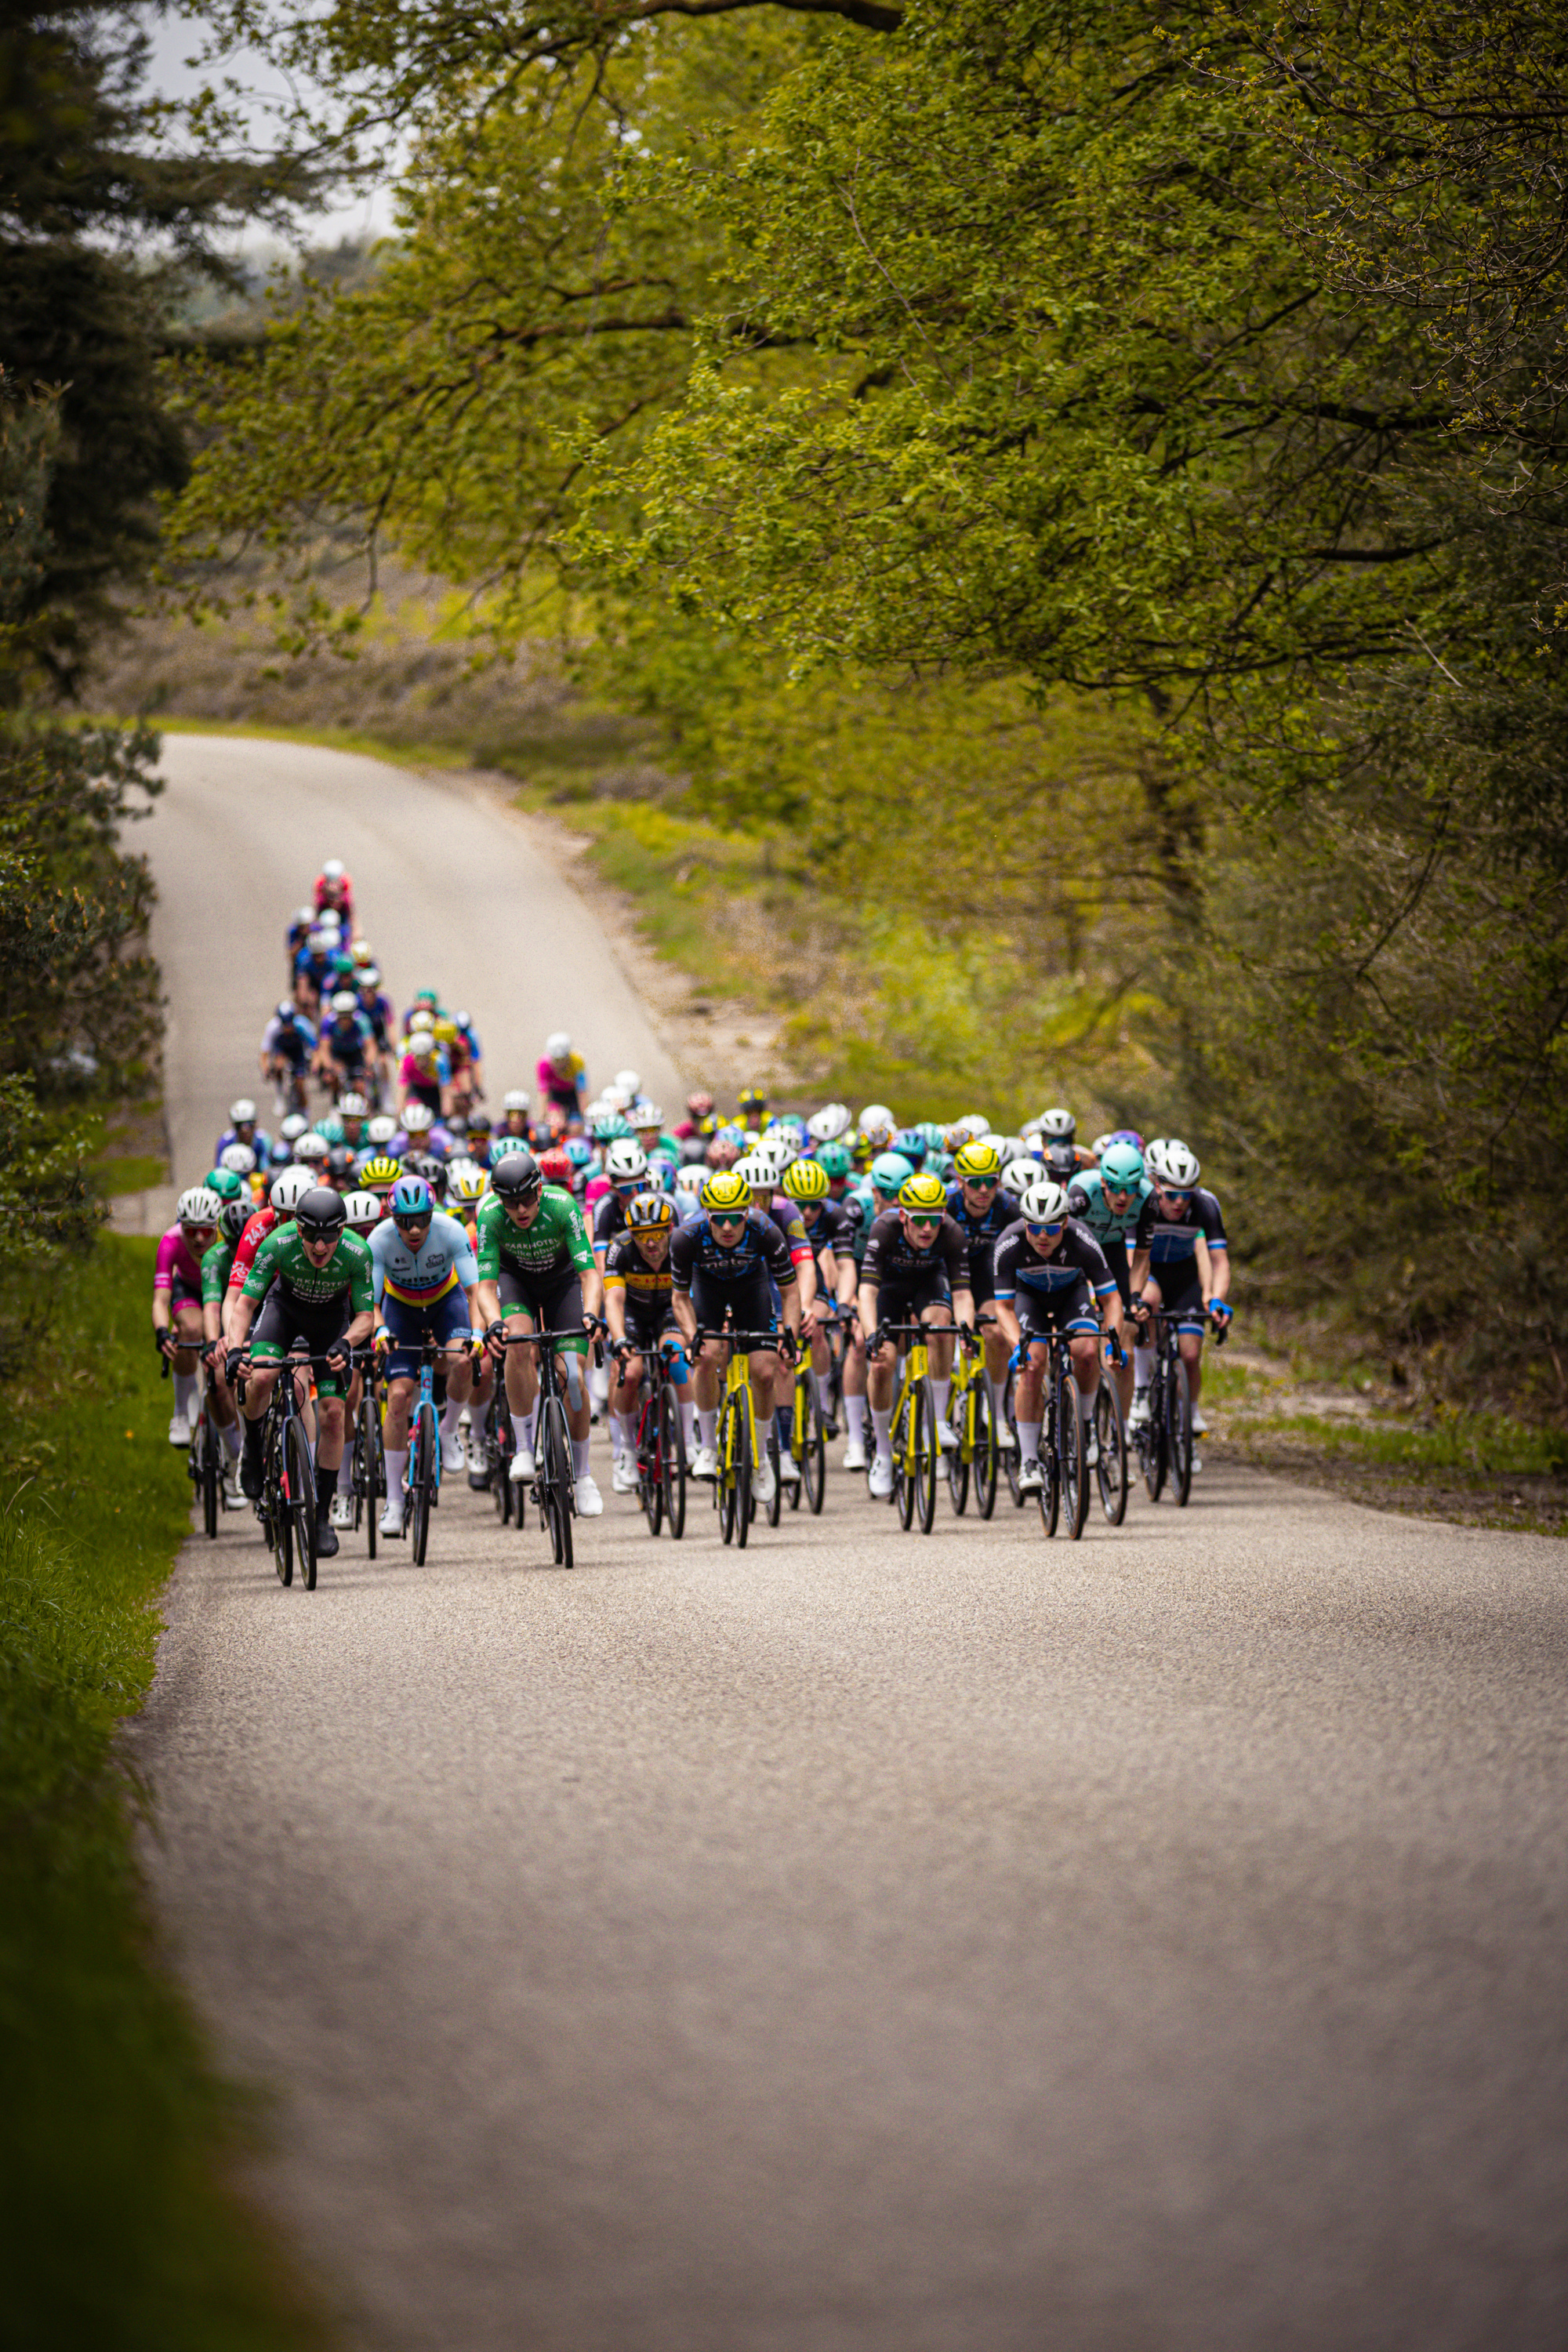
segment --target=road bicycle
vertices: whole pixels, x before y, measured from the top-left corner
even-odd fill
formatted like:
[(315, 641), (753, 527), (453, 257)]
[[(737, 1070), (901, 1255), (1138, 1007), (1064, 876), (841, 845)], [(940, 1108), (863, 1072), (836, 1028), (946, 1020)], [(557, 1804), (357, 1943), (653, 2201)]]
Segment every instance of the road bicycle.
[(369, 1559), (376, 1559), (378, 1540), (378, 1515), (387, 1491), (379, 1379), (380, 1369), (374, 1348), (355, 1351), (363, 1370), (362, 1398), (354, 1422), (348, 1469), (355, 1532), (365, 1524)]
[[(758, 1432), (748, 1364), (751, 1351), (776, 1351), (783, 1337), (778, 1331), (748, 1332), (736, 1329), (727, 1316), (721, 1331), (698, 1331), (699, 1346), (708, 1338), (718, 1338), (726, 1350), (717, 1435), (717, 1472), (713, 1489), (723, 1543), (746, 1546), (753, 1507), (753, 1470), (758, 1458)], [(779, 1493), (775, 1467), (775, 1507)], [(770, 1412), (769, 1427), (772, 1437), (773, 1416)]]
[(807, 1349), (804, 1346), (795, 1365), (791, 1419), (790, 1454), (799, 1475), (790, 1490), (791, 1508), (799, 1509), (803, 1489), (813, 1515), (821, 1515), (826, 1495), (826, 1418), (818, 1378), (811, 1364)]
[(418, 1355), (418, 1372), (416, 1393), (410, 1413), (403, 1494), (403, 1528), (410, 1536), (414, 1565), (424, 1566), (427, 1556), (430, 1514), (438, 1506), (442, 1470), (439, 1416), (435, 1399), (435, 1361), (455, 1343), (452, 1339), (439, 1339), (427, 1332), (418, 1339), (399, 1341), (399, 1352)]
[(503, 1527), (510, 1521), (519, 1501), (510, 1474), (514, 1447), (513, 1427), (503, 1379), (497, 1377), (484, 1423), (483, 1442), (489, 1476), (489, 1486), (498, 1517)]
[[(685, 1532), (687, 1467), (679, 1401), (673, 1373), (675, 1361), (684, 1353), (682, 1341), (675, 1336), (665, 1336), (652, 1353), (627, 1342), (621, 1347), (620, 1354), (641, 1354), (649, 1370), (642, 1382), (634, 1447), (639, 1503), (645, 1513), (650, 1532), (656, 1538), (667, 1523), (672, 1538), (679, 1539)], [(658, 1377), (650, 1377), (656, 1361)]]
[[(216, 1537), (223, 1511), (223, 1441), (216, 1418), (210, 1344), (202, 1349), (199, 1359), (197, 1407), (192, 1422), (188, 1451), (188, 1472), (201, 1504), (204, 1531), (210, 1539)], [(168, 1360), (165, 1356), (164, 1366), (167, 1374)]]
[(1065, 1510), (1067, 1533), (1075, 1540), (1082, 1537), (1087, 1517), (1089, 1495), (1082, 1423), (1068, 1334), (1060, 1332), (1037, 1333), (1026, 1330), (1014, 1356), (1015, 1370), (1021, 1372), (1032, 1348), (1044, 1342), (1047, 1350), (1042, 1394), (1043, 1412), (1038, 1460), (1041, 1480), (1037, 1497), (1046, 1534), (1054, 1538)]
[[(532, 1346), (540, 1355), (540, 1383), (535, 1419), (535, 1472), (531, 1492), (540, 1516), (540, 1525), (550, 1536), (554, 1564), (570, 1570), (574, 1564), (572, 1523), (575, 1514), (574, 1460), (563, 1382), (573, 1411), (580, 1410), (584, 1392), (580, 1351), (565, 1346), (576, 1334), (538, 1331), (504, 1334), (503, 1346)], [(516, 1522), (521, 1534), (526, 1523), (522, 1497), (515, 1496)], [(559, 1360), (565, 1353), (564, 1374)]]
[(1125, 1517), (1129, 1488), (1128, 1442), (1120, 1392), (1111, 1373), (1125, 1362), (1124, 1352), (1113, 1333), (1107, 1339), (1108, 1368), (1104, 1368), (1096, 1395), (1094, 1419), (1099, 1452), (1096, 1475), (1103, 1512), (1110, 1524), (1119, 1527)]
[[(297, 1570), (307, 1591), (317, 1586), (317, 1506), (312, 1448), (298, 1396), (300, 1375), (307, 1370), (312, 1377), (328, 1367), (326, 1359), (292, 1349), (282, 1360), (263, 1422), (261, 1493), (255, 1505), (281, 1584), (290, 1587)], [(248, 1360), (229, 1357), (231, 1385), (242, 1405), (250, 1370)]]
[(827, 1351), (827, 1369), (825, 1376), (820, 1376), (817, 1382), (825, 1439), (836, 1440), (844, 1423), (844, 1378), (846, 1357), (856, 1314), (854, 1305), (835, 1301), (831, 1318), (823, 1331)]
[[(882, 1324), (869, 1344), (872, 1353), (888, 1340), (903, 1344), (902, 1370), (891, 1421), (893, 1496), (901, 1526), (906, 1531), (918, 1520), (921, 1533), (931, 1534), (934, 1520), (940, 1453), (934, 1397), (930, 1376), (929, 1349), (932, 1326), (919, 1322), (900, 1325)], [(950, 1327), (937, 1326), (944, 1334)]]
[[(994, 1514), (998, 1488), (999, 1461), (993, 1403), (984, 1368), (984, 1343), (974, 1333), (961, 1331), (949, 1407), (949, 1424), (955, 1440), (945, 1459), (950, 1496), (956, 1515), (965, 1514), (972, 1481), (978, 1515), (987, 1520)], [(981, 1323), (994, 1319), (982, 1315)]]
[[(1190, 1497), (1194, 1459), (1191, 1394), (1188, 1370), (1179, 1352), (1179, 1331), (1182, 1322), (1191, 1327), (1195, 1318), (1190, 1312), (1179, 1316), (1161, 1307), (1147, 1310), (1155, 1330), (1155, 1360), (1148, 1393), (1148, 1417), (1134, 1433), (1145, 1484), (1151, 1501), (1158, 1502), (1168, 1480), (1175, 1505), (1184, 1507)], [(1228, 1321), (1206, 1316), (1202, 1319), (1215, 1332), (1215, 1345), (1224, 1345)]]

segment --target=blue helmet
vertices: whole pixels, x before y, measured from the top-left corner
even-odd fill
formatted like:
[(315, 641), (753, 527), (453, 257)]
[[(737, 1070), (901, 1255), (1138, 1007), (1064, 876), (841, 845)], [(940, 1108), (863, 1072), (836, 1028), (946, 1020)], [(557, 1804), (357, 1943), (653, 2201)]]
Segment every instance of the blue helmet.
[(435, 1203), (429, 1184), (420, 1176), (404, 1175), (393, 1188), (388, 1203), (389, 1212), (395, 1219), (415, 1220), (433, 1215)]
[(916, 1171), (908, 1158), (899, 1151), (889, 1150), (878, 1155), (872, 1163), (868, 1175), (873, 1190), (887, 1199), (893, 1198), (907, 1180)]
[(890, 1150), (909, 1160), (911, 1170), (919, 1171), (922, 1167), (928, 1150), (927, 1139), (919, 1129), (905, 1129), (895, 1133), (891, 1139)]

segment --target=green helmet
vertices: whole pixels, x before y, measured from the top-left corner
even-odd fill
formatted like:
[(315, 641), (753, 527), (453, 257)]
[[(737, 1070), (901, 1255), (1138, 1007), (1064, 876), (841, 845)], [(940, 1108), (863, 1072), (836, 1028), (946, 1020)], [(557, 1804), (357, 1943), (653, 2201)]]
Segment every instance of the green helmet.
[(590, 1131), (595, 1143), (605, 1144), (632, 1136), (633, 1130), (628, 1121), (617, 1111), (595, 1119)]
[(342, 1119), (334, 1113), (323, 1116), (314, 1122), (314, 1129), (325, 1139), (330, 1145), (342, 1144), (345, 1139), (345, 1131)]
[(1133, 1145), (1122, 1142), (1110, 1145), (1100, 1159), (1100, 1167), (1102, 1185), (1120, 1191), (1135, 1189), (1144, 1177), (1144, 1164), (1142, 1155)]
[(850, 1176), (853, 1167), (853, 1157), (849, 1149), (841, 1142), (833, 1142), (818, 1148), (816, 1154), (817, 1164), (823, 1169), (830, 1182), (846, 1180)]
[(204, 1180), (205, 1186), (218, 1196), (220, 1201), (226, 1202), (239, 1199), (244, 1189), (248, 1199), (248, 1188), (242, 1188), (242, 1178), (234, 1171), (220, 1167), (211, 1171)]

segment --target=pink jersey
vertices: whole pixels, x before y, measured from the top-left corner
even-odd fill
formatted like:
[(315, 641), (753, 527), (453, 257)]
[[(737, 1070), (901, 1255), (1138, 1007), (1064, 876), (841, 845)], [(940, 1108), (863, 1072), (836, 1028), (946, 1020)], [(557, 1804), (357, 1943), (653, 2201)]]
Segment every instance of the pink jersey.
[(613, 1190), (610, 1179), (601, 1173), (592, 1176), (587, 1181), (583, 1197), (585, 1207), (591, 1210)]
[(154, 1292), (171, 1292), (177, 1288), (199, 1299), (202, 1293), (201, 1265), (186, 1244), (182, 1227), (176, 1223), (162, 1236), (158, 1247), (154, 1277)]

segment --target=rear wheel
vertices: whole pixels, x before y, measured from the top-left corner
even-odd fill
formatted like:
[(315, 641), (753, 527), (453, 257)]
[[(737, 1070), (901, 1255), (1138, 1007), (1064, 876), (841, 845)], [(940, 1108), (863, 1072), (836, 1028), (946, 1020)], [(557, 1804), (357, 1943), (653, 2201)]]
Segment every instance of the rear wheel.
[(409, 1465), (412, 1510), (412, 1554), (415, 1566), (423, 1566), (426, 1559), (431, 1497), (436, 1475), (435, 1463), (436, 1434), (433, 1411), (422, 1407), (418, 1412), (415, 1442)]
[(1021, 1460), (1016, 1436), (1016, 1373), (1010, 1367), (1005, 1386), (1003, 1421), (1014, 1436), (1013, 1449), (1001, 1455), (1007, 1486), (1015, 1507), (1022, 1507), (1025, 1494), (1020, 1484)]
[(922, 1380), (915, 1391), (911, 1427), (915, 1448), (911, 1469), (916, 1511), (921, 1533), (931, 1534), (934, 1523), (939, 1472), (939, 1450), (934, 1401), (930, 1380)]
[(949, 1422), (956, 1442), (946, 1454), (945, 1466), (950, 1498), (955, 1514), (963, 1517), (966, 1508), (970, 1486), (971, 1465), (969, 1451), (970, 1405), (971, 1389), (955, 1380), (950, 1406)]
[(374, 1560), (377, 1552), (380, 1507), (385, 1494), (385, 1469), (381, 1419), (374, 1396), (368, 1384), (361, 1401), (357, 1438), (355, 1510), (357, 1526), (362, 1507), (365, 1517), (368, 1556)]
[(982, 1519), (990, 1519), (994, 1511), (999, 1482), (999, 1464), (994, 1417), (988, 1379), (983, 1365), (976, 1373), (974, 1389), (973, 1477), (976, 1506)]
[(665, 1507), (665, 1484), (662, 1454), (663, 1431), (661, 1402), (657, 1394), (650, 1400), (646, 1399), (638, 1415), (636, 1454), (640, 1496), (651, 1535), (657, 1538), (662, 1526)]
[(901, 1528), (907, 1530), (912, 1526), (915, 1505), (915, 1487), (913, 1471), (919, 1387), (912, 1384), (895, 1424), (893, 1436), (894, 1478), (894, 1497)]
[(1186, 1364), (1178, 1358), (1172, 1367), (1173, 1376), (1167, 1387), (1167, 1444), (1173, 1499), (1179, 1507), (1186, 1505), (1190, 1496), (1194, 1444), (1192, 1428), (1189, 1377)]
[(314, 1591), (317, 1580), (316, 1535), (316, 1495), (310, 1444), (301, 1422), (294, 1418), (287, 1424), (289, 1515), (291, 1523), (295, 1558), (305, 1589)]
[(198, 1468), (205, 1531), (208, 1538), (216, 1538), (222, 1507), (220, 1454), (221, 1441), (208, 1402), (205, 1399), (197, 1422), (195, 1442), (199, 1448)]
[(782, 1517), (784, 1484), (781, 1475), (781, 1451), (778, 1439), (776, 1413), (770, 1412), (767, 1419), (766, 1454), (773, 1474), (773, 1496), (766, 1507), (768, 1522), (771, 1527), (777, 1528)]
[(291, 1586), (294, 1571), (292, 1519), (284, 1488), (279, 1424), (269, 1416), (264, 1439), (264, 1475), (262, 1513), (279, 1581), (286, 1587)]
[(1068, 1534), (1076, 1540), (1082, 1537), (1087, 1517), (1089, 1493), (1082, 1419), (1078, 1384), (1069, 1365), (1063, 1372), (1059, 1386), (1058, 1415), (1063, 1494)]
[(726, 1546), (733, 1540), (737, 1488), (735, 1457), (738, 1450), (733, 1407), (727, 1404), (721, 1412), (718, 1435), (719, 1471), (715, 1485), (715, 1494), (720, 1514), (721, 1538)]
[(687, 1471), (679, 1402), (674, 1385), (667, 1381), (659, 1393), (659, 1451), (666, 1517), (672, 1540), (681, 1538), (685, 1525)]
[(744, 1548), (748, 1541), (752, 1507), (752, 1419), (742, 1398), (737, 1404), (734, 1418), (734, 1503), (736, 1538), (739, 1548)]
[(487, 1459), (490, 1471), (490, 1490), (496, 1515), (503, 1527), (510, 1521), (517, 1495), (510, 1475), (513, 1444), (510, 1412), (506, 1404), (501, 1376), (497, 1374), (497, 1397), (492, 1401), (486, 1442)]
[(1146, 1488), (1151, 1501), (1157, 1503), (1163, 1491), (1166, 1474), (1166, 1381), (1162, 1369), (1157, 1366), (1155, 1378), (1150, 1384), (1149, 1416), (1142, 1430), (1142, 1465)]
[(1107, 1520), (1113, 1525), (1121, 1525), (1125, 1516), (1128, 1488), (1127, 1441), (1120, 1393), (1109, 1374), (1102, 1374), (1096, 1400), (1095, 1423), (1100, 1452), (1097, 1476), (1102, 1507)]
[(569, 1569), (574, 1565), (570, 1484), (571, 1456), (563, 1407), (558, 1396), (550, 1396), (541, 1410), (541, 1423), (544, 1480), (544, 1513), (556, 1565)]

